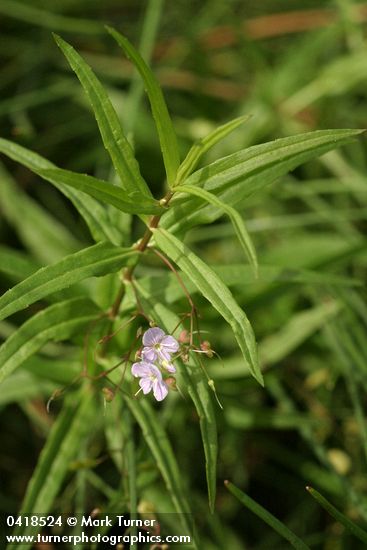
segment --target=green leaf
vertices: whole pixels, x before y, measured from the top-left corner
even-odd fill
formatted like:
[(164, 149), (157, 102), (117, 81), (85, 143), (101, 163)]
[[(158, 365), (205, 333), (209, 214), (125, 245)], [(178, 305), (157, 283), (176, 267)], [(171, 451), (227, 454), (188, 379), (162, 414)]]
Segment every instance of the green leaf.
[[(72, 188), (61, 183), (53, 182), (54, 185), (70, 200), (86, 222), (95, 241), (102, 241), (109, 240), (115, 244), (120, 244), (120, 237), (118, 231), (114, 229), (109, 219), (107, 210), (96, 200)], [(25, 166), (29, 169), (36, 173), (42, 170), (54, 169), (58, 168), (53, 164), (39, 155), (13, 142), (0, 138), (0, 151), (15, 161)]]
[(17, 281), (22, 280), (35, 272), (36, 270), (40, 268), (40, 264), (31, 259), (28, 255), (24, 253), (9, 247), (0, 245), (0, 272), (5, 274), (13, 280)]
[(309, 547), (283, 523), (255, 501), (236, 487), (230, 481), (225, 481), (226, 488), (246, 507), (260, 518), (282, 537), (290, 543), (297, 550), (309, 550)]
[(60, 349), (57, 357), (54, 356), (48, 357), (44, 355), (44, 348), (40, 354), (34, 354), (22, 363), (22, 368), (18, 372), (22, 372), (26, 371), (35, 376), (38, 380), (49, 381), (60, 386), (66, 386), (74, 381), (80, 373), (80, 359), (79, 350), (77, 350), (75, 356), (70, 356), (70, 352), (63, 358), (58, 358), (60, 355)]
[(179, 192), (191, 194), (199, 197), (223, 210), (229, 217), (232, 223), (238, 239), (253, 269), (256, 278), (258, 275), (258, 263), (255, 249), (250, 236), (247, 230), (244, 222), (239, 213), (233, 208), (223, 202), (213, 194), (201, 188), (186, 184), (179, 186)]
[(102, 33), (103, 27), (99, 22), (92, 19), (73, 18), (46, 10), (40, 9), (29, 3), (19, 2), (15, 0), (2, 0), (0, 4), (0, 13), (4, 15), (27, 23), (30, 25), (36, 25), (44, 28), (68, 32), (74, 32), (79, 35), (82, 34), (97, 35)]
[[(341, 286), (350, 287), (362, 285), (362, 281), (348, 277), (338, 276), (331, 272), (314, 271), (269, 265), (261, 265), (259, 269), (259, 275), (254, 288), (254, 278), (250, 266), (238, 264), (228, 264), (224, 265), (210, 265), (212, 269), (228, 287), (235, 287), (238, 292), (248, 291), (250, 284), (256, 294), (261, 290), (264, 291), (272, 286), (282, 287), (299, 284), (325, 285), (329, 287)], [(173, 273), (167, 272), (139, 278), (139, 285), (147, 291), (152, 299), (167, 304), (174, 303), (182, 298), (182, 289)], [(198, 292), (197, 286), (183, 273), (179, 273), (189, 293), (194, 294)]]
[(177, 176), (177, 185), (184, 181), (194, 170), (202, 157), (205, 153), (237, 128), (248, 120), (251, 116), (245, 115), (232, 120), (225, 124), (220, 126), (203, 138), (193, 144), (179, 168)]
[[(217, 428), (215, 415), (207, 379), (199, 365), (191, 359), (189, 363), (182, 364), (177, 373), (181, 387), (188, 391), (198, 413), (206, 463), (206, 472), (208, 491), (209, 506), (212, 512), (214, 511), (216, 491), (216, 476), (218, 447)], [(162, 304), (156, 301), (151, 299), (150, 293), (143, 289), (140, 284), (136, 284), (142, 305), (147, 305), (151, 315), (160, 327), (165, 328), (169, 334), (179, 325), (179, 318)]]
[(0, 347), (0, 383), (30, 356), (35, 353), (45, 344), (50, 340), (59, 341), (67, 339), (89, 324), (96, 319), (101, 312), (94, 303), (89, 300), (80, 298), (77, 298), (53, 305), (38, 313), (28, 320), (7, 339)]
[(328, 425), (327, 420), (318, 418), (309, 414), (293, 412), (289, 415), (289, 411), (282, 412), (275, 409), (248, 409), (241, 406), (231, 406), (225, 408), (225, 417), (228, 426), (238, 429), (245, 430), (300, 430), (305, 427), (321, 428), (322, 424), (326, 429)]
[(177, 173), (180, 162), (177, 142), (171, 119), (159, 84), (156, 78), (139, 53), (127, 39), (113, 28), (107, 26), (106, 28), (136, 67), (144, 81), (147, 94), (150, 102), (151, 108), (156, 125), (160, 143), (167, 177), (168, 185), (173, 186), (176, 180)]
[(74, 48), (58, 36), (54, 35), (56, 43), (64, 54), (83, 87), (93, 109), (102, 138), (105, 147), (109, 153), (114, 166), (120, 179), (122, 188), (129, 194), (133, 194), (139, 191), (141, 195), (148, 197), (152, 196), (148, 187), (141, 175), (138, 164), (134, 156), (133, 151), (123, 132), (119, 119), (105, 90), (89, 66), (83, 59), (74, 49)]
[(247, 366), (252, 374), (261, 385), (263, 385), (263, 378), (259, 367), (255, 337), (249, 321), (243, 310), (239, 306), (228, 288), (209, 266), (206, 264), (189, 249), (175, 237), (163, 229), (155, 229), (153, 232), (155, 240), (160, 249), (172, 259), (193, 282), (204, 296), (231, 326), (238, 343), (240, 347)]
[(81, 248), (81, 244), (68, 229), (51, 215), (38, 203), (24, 192), (21, 188), (11, 177), (0, 164), (0, 209), (2, 214), (11, 226), (13, 226), (20, 239), (32, 253), (34, 257), (43, 263), (47, 263), (58, 260), (62, 257), (75, 251)]
[(176, 510), (180, 517), (183, 525), (188, 532), (192, 532), (192, 527), (190, 524), (189, 517), (191, 513), (190, 506), (184, 492), (181, 480), (181, 475), (171, 446), (165, 431), (161, 424), (157, 414), (146, 399), (140, 399), (138, 400), (125, 397), (126, 402), (136, 420), (142, 430), (144, 438), (150, 450), (156, 461), (169, 493)]
[[(82, 443), (90, 433), (90, 425), (95, 422), (96, 412), (96, 403), (91, 392), (84, 386), (80, 391), (70, 397), (65, 404), (55, 423), (44, 447), (40, 455), (39, 460), (30, 481), (19, 513), (23, 514), (42, 513), (48, 513), (56, 497), (69, 470), (71, 461), (77, 458)], [(31, 527), (18, 527), (13, 535), (29, 534), (35, 534), (39, 528), (30, 526)], [(25, 550), (31, 546), (23, 543), (16, 546), (11, 545), (12, 550), (20, 549)]]
[[(223, 158), (195, 172), (187, 179), (186, 184), (202, 187), (206, 190), (220, 196), (223, 202), (232, 206), (238, 204), (242, 206), (250, 195), (257, 192), (306, 161), (323, 154), (330, 150), (350, 142), (358, 135), (362, 133), (362, 130), (335, 130), (322, 130), (280, 139), (251, 147)], [(209, 223), (220, 217), (221, 211), (216, 207), (207, 205), (202, 208), (198, 199), (181, 199), (163, 217), (160, 225), (173, 231), (181, 230), (202, 223)]]
[(0, 395), (0, 407), (16, 402), (23, 403), (28, 400), (34, 399), (38, 399), (43, 396), (49, 397), (57, 387), (56, 385), (48, 380), (41, 379), (31, 374), (31, 373), (19, 370), (2, 383)]
[(91, 176), (76, 173), (61, 169), (54, 169), (50, 170), (40, 170), (36, 172), (43, 178), (52, 183), (67, 185), (85, 193), (101, 201), (111, 205), (126, 213), (139, 214), (158, 214), (164, 211), (157, 201), (153, 199), (139, 194), (135, 192), (128, 195), (120, 188), (106, 181), (99, 180)]
[(330, 301), (304, 311), (295, 313), (281, 329), (274, 334), (268, 336), (259, 344), (259, 351), (260, 361), (262, 365), (266, 365), (273, 364), (280, 361), (288, 355), (308, 338), (327, 323), (331, 318), (335, 317), (342, 307), (337, 301)]
[(100, 243), (68, 256), (54, 264), (41, 268), (26, 279), (8, 291), (0, 297), (0, 320), (5, 318), (54, 292), (70, 286), (75, 283), (89, 277), (96, 277), (117, 271), (128, 263), (130, 259), (136, 257), (137, 253), (129, 249), (115, 247), (109, 243)]
[(362, 529), (343, 514), (338, 510), (324, 497), (317, 491), (311, 487), (306, 487), (307, 490), (316, 501), (337, 521), (340, 523), (356, 537), (362, 541), (367, 546), (367, 532)]

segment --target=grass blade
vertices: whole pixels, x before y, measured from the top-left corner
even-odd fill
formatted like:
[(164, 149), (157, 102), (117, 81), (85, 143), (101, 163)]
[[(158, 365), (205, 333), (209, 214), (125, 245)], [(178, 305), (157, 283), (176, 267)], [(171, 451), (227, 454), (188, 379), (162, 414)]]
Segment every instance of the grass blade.
[(14, 229), (25, 246), (30, 251), (35, 258), (43, 263), (47, 263), (57, 261), (64, 256), (79, 250), (82, 244), (61, 222), (56, 219), (37, 202), (21, 189), (21, 188), (11, 177), (0, 164), (0, 209), (3, 216)]
[(286, 357), (312, 335), (319, 330), (341, 311), (341, 304), (335, 301), (330, 301), (300, 312), (294, 313), (280, 330), (270, 335), (263, 339), (259, 347), (259, 352), (261, 363), (267, 365), (277, 363)]
[(282, 537), (286, 540), (297, 550), (309, 550), (309, 547), (283, 523), (247, 495), (241, 491), (229, 481), (225, 481), (225, 485), (228, 490), (245, 506), (260, 518)]
[(178, 514), (180, 514), (182, 523), (186, 530), (190, 533), (193, 531), (188, 517), (191, 513), (190, 506), (184, 492), (179, 469), (171, 446), (165, 431), (161, 425), (156, 413), (146, 399), (134, 400), (136, 399), (126, 398), (126, 402), (136, 420), (142, 429), (144, 438), (150, 450), (156, 461), (173, 503)]
[(173, 186), (176, 180), (177, 173), (180, 162), (177, 142), (171, 119), (159, 84), (156, 78), (139, 53), (127, 39), (113, 28), (107, 27), (108, 32), (110, 33), (125, 53), (132, 61), (138, 70), (143, 79), (150, 103), (152, 112), (156, 125), (163, 157), (167, 177), (168, 185)]
[(362, 529), (343, 514), (338, 510), (324, 497), (317, 491), (311, 487), (307, 486), (306, 489), (317, 502), (337, 521), (343, 525), (347, 529), (355, 536), (367, 545), (367, 532)]
[[(48, 513), (69, 470), (70, 462), (77, 457), (80, 450), (81, 442), (89, 435), (91, 422), (95, 416), (95, 409), (96, 405), (92, 393), (84, 388), (79, 393), (79, 398), (75, 400), (75, 395), (65, 403), (63, 409), (54, 425), (50, 435), (42, 451), (37, 465), (29, 484), (20, 512), (21, 514), (40, 513)], [(15, 535), (28, 534), (35, 534), (40, 527), (19, 527), (14, 533)], [(21, 549), (25, 550), (31, 546), (23, 542), (17, 546), (11, 545), (11, 550)]]
[(70, 32), (75, 32), (79, 34), (97, 35), (102, 33), (103, 28), (99, 22), (92, 20), (78, 18), (74, 18), (43, 10), (25, 3), (14, 0), (2, 0), (0, 6), (0, 13), (4, 15), (30, 24), (35, 25), (49, 29)]

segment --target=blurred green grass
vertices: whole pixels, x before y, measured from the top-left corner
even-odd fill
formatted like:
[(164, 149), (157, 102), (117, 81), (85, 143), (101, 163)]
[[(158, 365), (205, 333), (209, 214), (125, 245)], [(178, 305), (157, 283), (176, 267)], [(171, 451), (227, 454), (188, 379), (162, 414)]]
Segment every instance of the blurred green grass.
[[(220, 485), (227, 477), (294, 530), (311, 548), (358, 548), (358, 542), (328, 517), (303, 489), (310, 483), (351, 518), (367, 524), (366, 478), (367, 430), (365, 416), (367, 311), (363, 286), (366, 276), (366, 141), (363, 137), (355, 143), (304, 165), (248, 201), (242, 213), (258, 249), (260, 265), (313, 271), (324, 276), (318, 283), (305, 276), (299, 283), (277, 278), (250, 284), (236, 282), (232, 287), (239, 302), (246, 308), (257, 334), (265, 375), (265, 390), (235, 369), (239, 361), (232, 337), (205, 302), (198, 300), (203, 326), (224, 362), (214, 360), (208, 371), (217, 373), (216, 386), (225, 411), (217, 413), (220, 434), (219, 489), (216, 514), (212, 519), (207, 513), (204, 467), (192, 471), (192, 462), (203, 464), (197, 417), (181, 400), (177, 399), (161, 414), (191, 493), (206, 548), (284, 549), (279, 538), (245, 510)], [(162, 85), (185, 154), (191, 142), (232, 117), (250, 113), (253, 119), (206, 155), (209, 160), (259, 142), (314, 129), (367, 127), (367, 58), (366, 43), (367, 3), (342, 0), (331, 2), (253, 2), (236, 0), (182, 1), (164, 3), (152, 55), (152, 65)], [(97, 134), (94, 118), (75, 79), (70, 74), (51, 37), (52, 29), (74, 44), (106, 84), (119, 116), (131, 133), (142, 172), (158, 197), (162, 189), (164, 177), (156, 134), (144, 99), (134, 120), (131, 114), (131, 89), (137, 86), (133, 70), (103, 29), (103, 23), (112, 24), (138, 45), (143, 35), (146, 2), (108, 0), (104, 2), (72, 0), (49, 3), (34, 1), (0, 1), (1, 28), (0, 109), (1, 135), (37, 151), (61, 167), (109, 178), (110, 164)], [(30, 264), (49, 263), (90, 236), (69, 202), (25, 169), (4, 159), (5, 169), (12, 174), (16, 187), (8, 205), (2, 201), (0, 225), (3, 246), (0, 250), (1, 290), (23, 277)], [(42, 349), (42, 360), (53, 372), (52, 380), (40, 374), (39, 363), (27, 365), (3, 387), (0, 421), (2, 434), (0, 508), (5, 513), (17, 509), (53, 417), (45, 412), (45, 401), (61, 382), (66, 369), (75, 369), (78, 358), (65, 355), (55, 364), (59, 349)], [(231, 227), (223, 220), (187, 236), (198, 255), (219, 266), (238, 264), (238, 248)], [(165, 506), (152, 459), (136, 432), (140, 462), (138, 481), (140, 500)], [(87, 485), (85, 501), (90, 509), (117, 495), (117, 472), (110, 458), (93, 470), (107, 486), (108, 498), (95, 481)], [(61, 509), (70, 507), (75, 491), (75, 479), (70, 478), (56, 504)], [(84, 453), (90, 458), (105, 456), (105, 442), (101, 434)], [(36, 223), (40, 206), (44, 210), (45, 225), (56, 242), (43, 245), (44, 229)], [(19, 254), (19, 271), (6, 270), (10, 246)], [(160, 265), (149, 259), (146, 268), (160, 275)], [(24, 198), (24, 216), (17, 215), (17, 207)], [(2, 337), (13, 327), (0, 323)], [(185, 430), (193, 434), (190, 438), (179, 437)], [(349, 280), (335, 282), (337, 275)], [(144, 46), (149, 55), (149, 39)], [(24, 318), (21, 314), (12, 323)]]

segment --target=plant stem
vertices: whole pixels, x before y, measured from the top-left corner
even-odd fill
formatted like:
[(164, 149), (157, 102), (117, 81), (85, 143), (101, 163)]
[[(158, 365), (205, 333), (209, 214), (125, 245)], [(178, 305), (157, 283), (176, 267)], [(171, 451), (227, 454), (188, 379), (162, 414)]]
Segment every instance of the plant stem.
[[(109, 312), (109, 316), (112, 320), (116, 317), (125, 294), (126, 285), (124, 281), (130, 281), (132, 277), (134, 271), (139, 261), (139, 257), (136, 262), (136, 263), (127, 268), (123, 273), (123, 280), (121, 286), (114, 302)], [(153, 234), (152, 230), (158, 226), (161, 217), (161, 213), (160, 215), (155, 215), (150, 219), (150, 223), (143, 236), (138, 242), (134, 249), (140, 252), (144, 252), (148, 245)], [(160, 202), (166, 206), (168, 205), (170, 201), (174, 194), (174, 191), (170, 190), (164, 197)]]

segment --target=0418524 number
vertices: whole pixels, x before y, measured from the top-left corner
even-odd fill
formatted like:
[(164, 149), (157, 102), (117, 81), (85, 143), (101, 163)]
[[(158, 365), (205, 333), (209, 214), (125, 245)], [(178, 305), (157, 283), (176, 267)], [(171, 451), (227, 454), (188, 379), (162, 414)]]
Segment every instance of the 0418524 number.
[(32, 515), (30, 516), (26, 515), (21, 516), (7, 516), (6, 522), (8, 527), (19, 526), (51, 527), (55, 525), (62, 526), (62, 516), (58, 516), (56, 517), (52, 516)]

